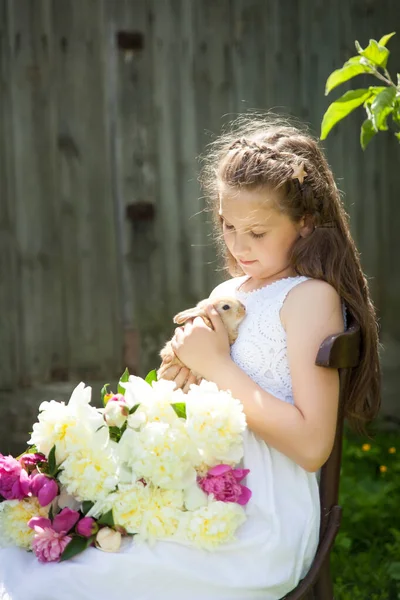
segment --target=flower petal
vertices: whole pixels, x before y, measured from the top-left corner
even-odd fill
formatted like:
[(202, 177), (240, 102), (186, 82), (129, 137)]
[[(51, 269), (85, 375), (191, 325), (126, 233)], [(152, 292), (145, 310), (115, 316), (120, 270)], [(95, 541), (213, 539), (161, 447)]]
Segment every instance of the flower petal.
[(43, 517), (34, 517), (29, 520), (28, 525), (31, 529), (34, 529), (35, 527), (39, 527), (43, 529), (52, 527), (50, 519)]
[(244, 505), (248, 503), (252, 495), (252, 493), (250, 489), (244, 486), (241, 486), (242, 490), (241, 494), (237, 501), (238, 503), (239, 504), (243, 506)]
[(235, 478), (239, 481), (241, 481), (244, 477), (248, 476), (247, 475), (250, 471), (250, 469), (233, 469), (232, 472)]
[(217, 476), (223, 475), (224, 474), (232, 470), (232, 467), (226, 464), (220, 464), (212, 468), (208, 471), (208, 475)]
[(80, 517), (79, 512), (70, 509), (66, 506), (60, 513), (56, 515), (53, 521), (53, 529), (59, 533), (63, 532), (67, 532), (76, 524)]

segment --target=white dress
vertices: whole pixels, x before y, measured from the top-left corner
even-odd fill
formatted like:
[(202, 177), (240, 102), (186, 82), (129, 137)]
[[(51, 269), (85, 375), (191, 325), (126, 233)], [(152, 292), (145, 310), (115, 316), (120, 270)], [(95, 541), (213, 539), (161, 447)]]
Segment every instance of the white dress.
[[(237, 532), (237, 541), (210, 552), (167, 541), (159, 542), (153, 547), (146, 545), (135, 546), (130, 537), (119, 554), (106, 553), (92, 547), (68, 562), (40, 564), (33, 554), (17, 548), (0, 549), (0, 599), (5, 600), (156, 600), (248, 600), (256, 599), (278, 600), (294, 588), (310, 567), (318, 545), (320, 512), (318, 484), (316, 474), (307, 472), (277, 450), (271, 448), (248, 430), (244, 440), (244, 467), (251, 470), (244, 483), (252, 490), (252, 497), (246, 508), (248, 519)], [(231, 350), (232, 359), (260, 386), (284, 402), (293, 403), (291, 381), (286, 352), (286, 336), (280, 320), (280, 309), (288, 292), (307, 278), (301, 277), (282, 279), (263, 288), (247, 293), (237, 289), (247, 278), (241, 277), (224, 282), (213, 292), (223, 295), (236, 295), (246, 306), (247, 314), (240, 327), (239, 335)]]

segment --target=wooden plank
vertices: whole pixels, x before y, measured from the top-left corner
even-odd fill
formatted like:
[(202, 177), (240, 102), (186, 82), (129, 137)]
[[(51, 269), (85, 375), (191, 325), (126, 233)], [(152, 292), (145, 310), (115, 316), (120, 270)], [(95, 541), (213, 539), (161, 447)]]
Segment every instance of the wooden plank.
[[(197, 123), (199, 151), (204, 152), (207, 146), (221, 131), (224, 125), (230, 121), (235, 115), (235, 89), (233, 75), (233, 66), (231, 45), (232, 41), (232, 21), (231, 2), (227, 0), (220, 0), (216, 2), (209, 0), (194, 4), (195, 40), (194, 69), (195, 79), (196, 119)], [(212, 233), (211, 215), (204, 211), (203, 257), (205, 290), (204, 295), (208, 295), (216, 284), (226, 277), (222, 269), (222, 262), (217, 255)]]
[(57, 233), (57, 200), (54, 165), (55, 148), (54, 139), (54, 108), (51, 89), (52, 65), (51, 27), (48, 1), (43, 0), (26, 4), (23, 11), (13, 2), (8, 2), (8, 21), (9, 35), (12, 42), (12, 52), (9, 58), (9, 68), (12, 103), (12, 134), (15, 157), (15, 234), (18, 246), (18, 266), (20, 278), (20, 290), (21, 382), (25, 385), (50, 379), (53, 369), (58, 367), (64, 356), (63, 346), (61, 302), (62, 288), (60, 278), (60, 251)]
[(72, 0), (52, 0), (52, 18), (55, 38), (54, 49), (56, 64), (55, 83), (57, 98), (57, 130), (59, 185), (61, 199), (62, 225), (61, 237), (65, 283), (65, 320), (67, 328), (70, 377), (109, 377), (120, 371), (122, 364), (122, 337), (120, 320), (118, 266), (115, 248), (115, 217), (111, 191), (110, 165), (106, 119), (106, 103), (104, 65), (107, 48), (105, 43), (103, 3), (91, 0), (78, 4)]
[(207, 296), (206, 283), (204, 268), (204, 241), (206, 233), (204, 214), (204, 205), (198, 180), (200, 165), (196, 159), (199, 151), (198, 132), (196, 124), (196, 99), (194, 69), (195, 39), (195, 0), (181, 0), (178, 5), (179, 11), (175, 12), (175, 18), (178, 24), (179, 45), (178, 51), (181, 58), (179, 62), (179, 94), (177, 110), (180, 117), (178, 118), (179, 132), (178, 180), (181, 213), (182, 233), (182, 250), (184, 261), (182, 265), (184, 276), (184, 300), (188, 306), (193, 305), (203, 298)]
[(0, 390), (14, 390), (17, 386), (20, 374), (19, 355), (19, 306), (17, 258), (17, 243), (15, 231), (14, 190), (15, 185), (14, 174), (14, 163), (13, 140), (11, 125), (12, 121), (12, 105), (10, 85), (10, 57), (12, 50), (8, 26), (8, 5), (7, 0), (0, 0), (0, 87), (2, 91), (0, 95), (0, 230), (0, 313), (1, 317), (0, 330)]
[[(143, 374), (159, 364), (158, 352), (164, 344), (166, 333), (172, 321), (166, 293), (165, 261), (169, 260), (162, 243), (164, 226), (159, 191), (162, 187), (158, 181), (157, 132), (154, 125), (156, 118), (153, 96), (153, 25), (152, 6), (142, 0), (132, 2), (105, 2), (105, 19), (109, 46), (107, 71), (109, 96), (108, 118), (113, 124), (112, 138), (114, 197), (119, 213), (118, 237), (123, 279), (123, 319), (125, 334), (130, 345), (133, 369)], [(139, 206), (147, 213), (140, 217)]]
[(155, 123), (157, 135), (156, 144), (158, 164), (157, 169), (157, 179), (158, 209), (161, 221), (163, 225), (161, 243), (164, 256), (168, 257), (164, 262), (165, 270), (164, 288), (166, 296), (166, 310), (173, 314), (181, 304), (181, 295), (183, 276), (181, 267), (182, 249), (180, 212), (179, 207), (176, 156), (178, 152), (177, 124), (175, 107), (177, 103), (178, 93), (175, 81), (177, 65), (176, 36), (176, 27), (170, 9), (169, 0), (157, 0), (152, 6), (152, 35), (151, 40), (153, 61), (153, 94), (155, 113)]

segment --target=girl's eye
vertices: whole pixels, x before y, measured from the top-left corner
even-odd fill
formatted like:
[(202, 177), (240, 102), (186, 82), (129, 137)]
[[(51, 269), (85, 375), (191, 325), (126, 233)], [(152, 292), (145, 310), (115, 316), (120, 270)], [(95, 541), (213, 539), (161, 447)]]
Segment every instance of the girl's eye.
[(229, 225), (225, 222), (223, 222), (223, 227), (228, 230), (233, 230), (234, 228), (234, 226), (230, 225)]
[(263, 233), (257, 234), (253, 232), (251, 232), (251, 236), (256, 239), (259, 239), (265, 236), (265, 232)]

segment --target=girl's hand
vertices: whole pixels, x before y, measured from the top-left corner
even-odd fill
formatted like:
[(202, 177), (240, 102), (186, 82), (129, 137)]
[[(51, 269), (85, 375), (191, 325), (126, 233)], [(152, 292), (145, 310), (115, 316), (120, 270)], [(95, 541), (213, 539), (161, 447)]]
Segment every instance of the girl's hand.
[(171, 360), (167, 360), (162, 363), (159, 370), (160, 374), (160, 379), (170, 380), (175, 381), (176, 385), (176, 389), (182, 389), (183, 393), (188, 393), (191, 384), (199, 384), (201, 379), (196, 377), (187, 367), (174, 363), (171, 366)]
[(220, 317), (214, 307), (211, 306), (206, 310), (215, 330), (210, 329), (200, 317), (196, 317), (192, 322), (187, 322), (184, 327), (179, 327), (175, 329), (175, 334), (171, 341), (172, 348), (178, 357), (189, 369), (194, 371), (206, 379), (213, 381), (213, 374), (217, 372), (226, 362), (230, 360), (230, 348), (228, 335), (224, 325)]

